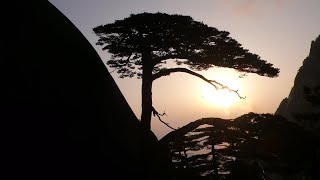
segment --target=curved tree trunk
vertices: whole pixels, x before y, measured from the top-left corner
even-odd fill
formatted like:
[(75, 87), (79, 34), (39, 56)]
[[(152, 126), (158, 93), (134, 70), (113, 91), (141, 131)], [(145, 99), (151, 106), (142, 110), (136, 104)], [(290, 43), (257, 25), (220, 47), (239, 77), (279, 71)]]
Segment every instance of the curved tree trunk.
[(142, 58), (143, 67), (142, 82), (142, 92), (141, 97), (142, 95), (142, 104), (141, 123), (143, 128), (149, 130), (151, 127), (152, 104), (152, 81), (153, 83), (152, 76), (152, 72), (153, 68), (152, 61), (150, 53), (143, 53)]

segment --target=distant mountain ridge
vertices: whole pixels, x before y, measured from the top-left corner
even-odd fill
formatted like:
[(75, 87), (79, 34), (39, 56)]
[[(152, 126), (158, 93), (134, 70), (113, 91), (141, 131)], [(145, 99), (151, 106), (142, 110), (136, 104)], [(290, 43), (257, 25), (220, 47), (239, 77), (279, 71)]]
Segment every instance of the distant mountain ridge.
[(288, 97), (283, 99), (275, 113), (275, 114), (282, 115), (290, 121), (295, 122), (309, 129), (320, 129), (320, 35), (313, 41), (312, 41), (309, 55), (303, 62), (303, 64), (300, 68), (295, 78), (294, 85), (292, 88)]

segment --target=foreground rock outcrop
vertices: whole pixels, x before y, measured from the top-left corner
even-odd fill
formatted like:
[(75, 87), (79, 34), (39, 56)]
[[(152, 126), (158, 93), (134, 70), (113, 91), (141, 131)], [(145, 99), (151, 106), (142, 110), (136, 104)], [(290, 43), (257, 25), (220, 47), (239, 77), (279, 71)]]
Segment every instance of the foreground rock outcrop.
[(73, 24), (48, 1), (18, 1), (12, 0), (1, 7), (1, 50), (0, 73), (1, 91), (0, 95), (1, 147), (2, 179), (135, 179), (156, 179), (161, 177), (162, 158), (157, 138), (152, 132), (142, 132), (138, 121), (119, 89), (96, 52), (87, 40)]
[(280, 104), (275, 114), (281, 115), (285, 117), (289, 120), (297, 123), (309, 129), (314, 130), (319, 130), (320, 124), (320, 35), (311, 43), (311, 47), (309, 55), (304, 61), (297, 74), (295, 79), (294, 84), (288, 97), (283, 100)]

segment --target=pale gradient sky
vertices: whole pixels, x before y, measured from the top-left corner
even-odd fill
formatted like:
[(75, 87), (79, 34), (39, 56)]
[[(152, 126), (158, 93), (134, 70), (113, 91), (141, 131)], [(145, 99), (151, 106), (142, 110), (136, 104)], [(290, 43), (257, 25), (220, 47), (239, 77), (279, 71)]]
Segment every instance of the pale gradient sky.
[[(106, 51), (102, 51), (100, 46), (95, 45), (97, 38), (91, 29), (99, 25), (110, 23), (136, 13), (149, 12), (160, 12), (174, 14), (188, 15), (199, 21), (222, 30), (229, 31), (231, 36), (252, 52), (257, 54), (281, 70), (278, 78), (263, 77), (253, 74), (249, 74), (244, 78), (239, 78), (239, 73), (229, 69), (214, 68), (208, 71), (200, 73), (211, 79), (216, 79), (239, 90), (240, 95), (247, 96), (244, 100), (237, 99), (230, 107), (223, 107), (207, 102), (203, 96), (203, 88), (208, 85), (201, 80), (188, 74), (176, 73), (168, 77), (161, 78), (153, 83), (153, 105), (160, 112), (165, 111), (167, 115), (162, 119), (174, 127), (180, 127), (200, 118), (209, 117), (234, 118), (248, 112), (267, 113), (274, 113), (282, 99), (288, 96), (294, 81), (295, 76), (303, 61), (308, 55), (311, 41), (315, 39), (320, 33), (320, 0), (200, 0), (196, 1), (192, 0), (74, 0), (49, 0), (54, 5), (74, 23), (89, 41), (105, 62), (110, 56)], [(126, 99), (138, 118), (140, 118), (141, 108), (141, 81), (135, 78), (119, 79), (117, 73), (111, 73)], [(172, 130), (162, 124), (154, 117), (152, 123), (152, 130), (159, 139)], [(233, 80), (236, 84), (227, 84)], [(174, 63), (168, 64), (174, 68)]]

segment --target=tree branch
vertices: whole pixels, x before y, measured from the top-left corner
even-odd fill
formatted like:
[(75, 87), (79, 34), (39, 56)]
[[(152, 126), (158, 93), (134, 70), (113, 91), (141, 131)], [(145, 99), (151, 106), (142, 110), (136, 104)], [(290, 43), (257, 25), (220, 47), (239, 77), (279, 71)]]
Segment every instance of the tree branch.
[(178, 130), (172, 127), (167, 123), (162, 120), (160, 116), (162, 116), (166, 115), (165, 111), (163, 114), (158, 113), (153, 106), (152, 109), (153, 116), (157, 116), (160, 122), (161, 122), (167, 126), (168, 127), (174, 130)]
[(159, 71), (158, 73), (154, 74), (152, 79), (153, 81), (163, 76), (167, 76), (171, 74), (172, 73), (178, 72), (182, 72), (190, 74), (199, 78), (210, 84), (216, 88), (214, 89), (226, 89), (237, 94), (240, 99), (244, 99), (247, 97), (242, 97), (238, 92), (238, 90), (234, 90), (229, 88), (228, 86), (224, 86), (224, 85), (220, 83), (215, 80), (210, 80), (205, 77), (204, 76), (200, 74), (190, 70), (186, 68), (170, 68), (172, 69), (167, 69)]

